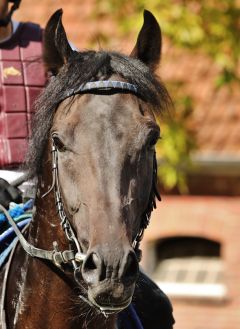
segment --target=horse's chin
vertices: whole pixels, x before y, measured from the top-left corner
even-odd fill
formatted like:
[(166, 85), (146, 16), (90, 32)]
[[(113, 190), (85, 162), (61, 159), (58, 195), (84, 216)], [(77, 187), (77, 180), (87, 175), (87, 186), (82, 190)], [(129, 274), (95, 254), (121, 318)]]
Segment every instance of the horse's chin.
[(132, 300), (132, 296), (126, 300), (121, 302), (122, 303), (115, 303), (101, 304), (101, 305), (98, 303), (96, 301), (92, 296), (90, 292), (88, 292), (88, 299), (91, 304), (101, 312), (102, 312), (107, 315), (116, 314), (120, 312), (129, 306)]
[(87, 286), (82, 279), (81, 272), (75, 272), (75, 279), (78, 284), (81, 288), (84, 286), (84, 290), (88, 293), (83, 295), (79, 295), (79, 298), (94, 309), (101, 313), (105, 315), (116, 314), (128, 307), (131, 303), (135, 287), (135, 284), (127, 285), (122, 284), (124, 283), (111, 283), (107, 280), (100, 284), (94, 286), (88, 287)]

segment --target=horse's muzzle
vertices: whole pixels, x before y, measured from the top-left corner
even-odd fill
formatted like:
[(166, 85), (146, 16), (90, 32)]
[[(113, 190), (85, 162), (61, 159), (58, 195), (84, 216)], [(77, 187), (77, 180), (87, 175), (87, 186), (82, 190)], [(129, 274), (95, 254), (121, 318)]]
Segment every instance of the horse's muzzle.
[(109, 255), (110, 254), (104, 254), (99, 251), (101, 249), (94, 248), (88, 252), (82, 267), (82, 276), (88, 287), (88, 298), (92, 303), (101, 308), (121, 310), (128, 306), (131, 301), (139, 271), (139, 265), (135, 254), (132, 248), (125, 248), (117, 253)]

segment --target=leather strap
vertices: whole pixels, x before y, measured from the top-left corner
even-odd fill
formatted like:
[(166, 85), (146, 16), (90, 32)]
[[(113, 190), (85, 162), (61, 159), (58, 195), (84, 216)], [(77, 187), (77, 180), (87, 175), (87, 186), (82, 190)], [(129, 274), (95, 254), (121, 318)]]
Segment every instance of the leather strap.
[[(46, 259), (52, 262), (58, 267), (60, 267), (63, 263), (67, 264), (66, 263), (74, 261), (76, 256), (74, 251), (72, 250), (58, 251), (56, 242), (53, 243), (54, 249), (50, 251), (42, 249), (35, 247), (27, 241), (8, 212), (0, 203), (0, 210), (4, 213), (15, 232), (23, 248), (30, 256), (39, 258)], [(78, 257), (78, 262), (80, 258), (81, 258), (79, 254)]]

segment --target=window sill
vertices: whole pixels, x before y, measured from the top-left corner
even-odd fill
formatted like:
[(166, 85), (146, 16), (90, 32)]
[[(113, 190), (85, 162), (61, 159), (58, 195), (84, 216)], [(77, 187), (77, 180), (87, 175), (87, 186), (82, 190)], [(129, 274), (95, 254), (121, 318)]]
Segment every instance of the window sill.
[(176, 298), (193, 299), (201, 299), (215, 301), (226, 301), (227, 297), (227, 289), (225, 285), (221, 284), (200, 284), (182, 283), (178, 283), (166, 282), (156, 281), (157, 285), (170, 297)]

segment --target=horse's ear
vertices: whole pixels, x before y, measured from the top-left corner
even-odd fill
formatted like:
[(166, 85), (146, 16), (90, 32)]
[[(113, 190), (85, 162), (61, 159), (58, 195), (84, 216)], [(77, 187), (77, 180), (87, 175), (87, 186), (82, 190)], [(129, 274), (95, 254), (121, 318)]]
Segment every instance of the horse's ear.
[(144, 22), (142, 27), (139, 33), (136, 44), (130, 55), (132, 57), (138, 58), (140, 60), (150, 67), (151, 70), (154, 71), (159, 63), (161, 55), (162, 40), (161, 31), (160, 27), (157, 21), (153, 15), (150, 11), (144, 10)]
[(62, 16), (63, 12), (61, 8), (52, 15), (47, 24), (44, 35), (43, 50), (43, 56), (46, 69), (54, 74), (57, 74), (60, 68), (67, 62), (73, 51), (67, 40), (66, 33), (63, 26), (62, 21)]

